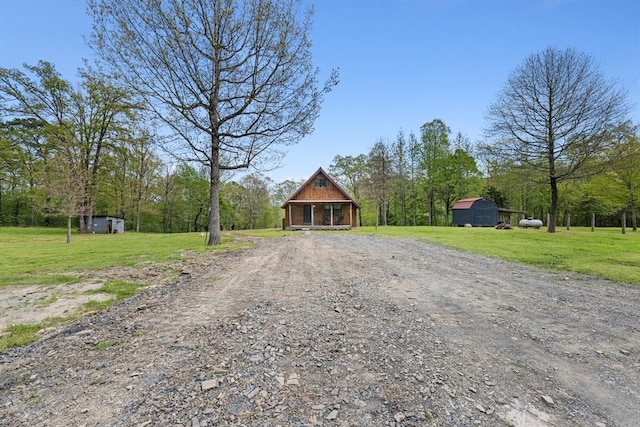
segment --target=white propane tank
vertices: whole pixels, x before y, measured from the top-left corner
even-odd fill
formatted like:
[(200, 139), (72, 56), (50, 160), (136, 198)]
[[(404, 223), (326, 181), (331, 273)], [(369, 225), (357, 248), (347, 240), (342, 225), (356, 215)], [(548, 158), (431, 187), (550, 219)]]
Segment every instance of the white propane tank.
[(538, 229), (543, 226), (543, 222), (541, 220), (535, 219), (523, 219), (519, 221), (519, 227), (524, 228), (534, 228)]

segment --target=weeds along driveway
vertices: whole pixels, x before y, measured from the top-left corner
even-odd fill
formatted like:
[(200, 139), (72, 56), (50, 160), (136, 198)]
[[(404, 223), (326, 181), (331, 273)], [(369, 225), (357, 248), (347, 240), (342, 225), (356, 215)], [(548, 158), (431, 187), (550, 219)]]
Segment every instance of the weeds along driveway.
[(0, 417), (9, 425), (100, 425), (274, 426), (279, 425), (397, 425), (632, 426), (640, 416), (640, 288), (565, 273), (551, 272), (461, 252), (410, 239), (387, 239), (343, 233), (305, 233), (257, 242), (257, 248), (217, 257), (208, 254), (185, 266), (177, 282), (151, 287), (101, 313), (90, 316), (25, 348), (8, 351), (0, 356)]

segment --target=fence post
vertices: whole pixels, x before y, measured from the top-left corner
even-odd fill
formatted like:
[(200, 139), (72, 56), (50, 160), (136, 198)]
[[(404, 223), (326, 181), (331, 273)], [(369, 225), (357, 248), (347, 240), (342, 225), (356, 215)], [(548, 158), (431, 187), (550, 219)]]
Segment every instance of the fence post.
[(569, 230), (570, 230), (570, 214), (571, 213), (567, 212), (566, 217), (566, 229)]
[(591, 224), (591, 231), (594, 232), (595, 230), (595, 213), (592, 213)]
[(623, 235), (626, 234), (626, 213), (624, 212), (623, 211), (621, 220), (622, 224), (622, 233)]

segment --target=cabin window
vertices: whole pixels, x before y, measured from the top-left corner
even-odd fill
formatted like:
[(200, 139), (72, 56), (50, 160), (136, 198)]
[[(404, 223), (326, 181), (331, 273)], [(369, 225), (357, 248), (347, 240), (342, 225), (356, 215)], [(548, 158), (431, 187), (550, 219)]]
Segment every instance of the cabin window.
[(328, 216), (332, 214), (336, 216), (342, 215), (342, 204), (333, 204), (333, 212), (331, 209), (332, 209), (332, 205), (330, 204), (325, 204), (324, 207), (324, 215)]
[(326, 188), (327, 186), (327, 179), (325, 178), (317, 178), (315, 181), (315, 188)]
[(327, 225), (331, 224), (331, 205), (329, 204), (325, 204), (324, 206), (323, 225)]

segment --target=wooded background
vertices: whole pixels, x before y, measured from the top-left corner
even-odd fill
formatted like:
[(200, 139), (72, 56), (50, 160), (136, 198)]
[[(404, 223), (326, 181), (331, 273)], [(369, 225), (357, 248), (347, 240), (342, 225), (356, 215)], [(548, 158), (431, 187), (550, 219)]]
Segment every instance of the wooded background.
[[(453, 133), (441, 119), (426, 120), (417, 133), (399, 131), (397, 135), (371, 142), (371, 151), (348, 157), (337, 153), (327, 171), (362, 205), (360, 225), (451, 225), (451, 208), (458, 199), (483, 196), (494, 200), (499, 207), (522, 211), (545, 222), (551, 210), (553, 183), (557, 193), (557, 225), (563, 225), (569, 213), (573, 226), (590, 226), (594, 214), (597, 226), (620, 226), (623, 215), (636, 231), (636, 208), (640, 194), (640, 136), (638, 126), (623, 120), (626, 110), (622, 94), (601, 110), (583, 109), (593, 106), (572, 87), (569, 96), (557, 98), (567, 104), (582, 98), (566, 120), (551, 115), (552, 107), (541, 109), (541, 136), (528, 140), (534, 125), (525, 125), (523, 135), (513, 132), (513, 102), (508, 91), (492, 108), (494, 133), (489, 133), (487, 141), (471, 141), (461, 132)], [(207, 230), (210, 202), (210, 171), (204, 163), (170, 155), (176, 146), (175, 136), (161, 133), (162, 128), (133, 95), (99, 72), (90, 68), (79, 71), (80, 84), (73, 85), (57, 72), (53, 64), (41, 62), (22, 71), (0, 68), (0, 226), (63, 226), (72, 218), (82, 232), (91, 232), (89, 219), (93, 214), (125, 218), (127, 230), (145, 232), (186, 232)], [(281, 228), (282, 202), (302, 183), (293, 181), (275, 182), (259, 172), (240, 174), (235, 171), (222, 171), (219, 198), (221, 229)], [(536, 69), (527, 63), (516, 72), (509, 89), (523, 89), (516, 78)], [(543, 51), (539, 57), (565, 55), (572, 59), (575, 51)], [(530, 121), (528, 106), (521, 107), (523, 124)], [(563, 139), (559, 137), (564, 125), (576, 116)], [(583, 125), (585, 116), (595, 121), (589, 129)], [(537, 107), (541, 102), (531, 95), (531, 100)], [(606, 92), (613, 89), (604, 82), (602, 86)], [(559, 77), (559, 87), (567, 86)], [(591, 95), (592, 85), (585, 85)]]

